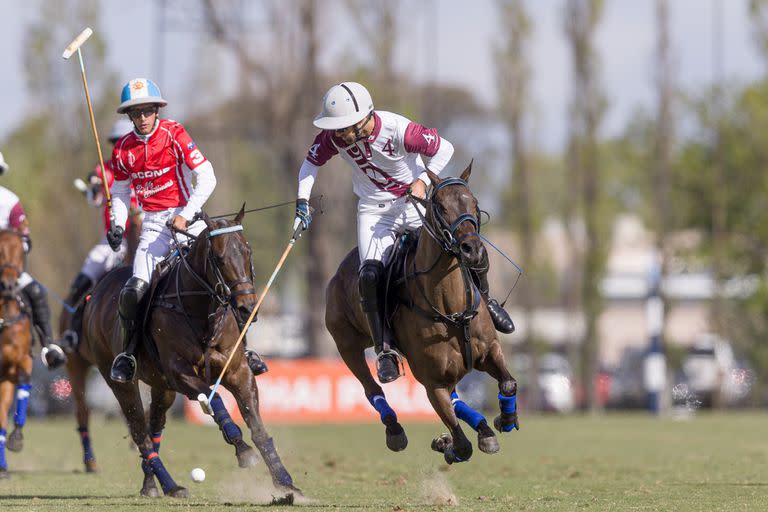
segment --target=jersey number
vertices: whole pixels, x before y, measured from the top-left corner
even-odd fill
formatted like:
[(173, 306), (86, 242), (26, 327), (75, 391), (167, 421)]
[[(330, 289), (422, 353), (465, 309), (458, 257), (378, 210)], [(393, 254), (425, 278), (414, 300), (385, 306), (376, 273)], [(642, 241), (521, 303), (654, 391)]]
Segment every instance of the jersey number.
[(201, 152), (197, 149), (196, 149), (190, 153), (189, 157), (194, 165), (197, 165), (203, 162), (204, 158), (204, 157)]

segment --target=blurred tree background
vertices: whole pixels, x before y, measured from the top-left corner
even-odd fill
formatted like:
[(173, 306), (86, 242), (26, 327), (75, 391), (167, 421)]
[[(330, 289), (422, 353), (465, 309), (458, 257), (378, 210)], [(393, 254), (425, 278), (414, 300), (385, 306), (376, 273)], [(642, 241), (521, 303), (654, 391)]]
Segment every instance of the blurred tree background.
[[(667, 0), (656, 0), (657, 47), (649, 80), (657, 94), (655, 108), (637, 111), (617, 137), (604, 138), (599, 127), (612, 102), (601, 86), (601, 61), (593, 43), (604, 6), (602, 0), (562, 0), (563, 41), (571, 58), (571, 102), (562, 115), (568, 126), (567, 146), (561, 154), (545, 151), (531, 137), (535, 114), (528, 96), (531, 77), (530, 35), (537, 27), (526, 11), (526, 2), (502, 0), (493, 3), (502, 28), (494, 54), (499, 100), (498, 108), (488, 109), (469, 89), (435, 82), (418, 83), (398, 71), (394, 43), (400, 33), (398, 12), (407, 6), (405, 0), (372, 3), (362, 0), (262, 0), (250, 2), (231, 0), (185, 2), (185, 10), (168, 0), (157, 3), (199, 32), (202, 41), (195, 88), (215, 91), (221, 53), (235, 60), (239, 75), (237, 94), (221, 101), (208, 99), (182, 121), (216, 168), (219, 184), (207, 210), (214, 214), (236, 211), (244, 200), (250, 208), (294, 199), (297, 172), (315, 132), (311, 122), (330, 83), (353, 79), (369, 86), (377, 108), (394, 111), (440, 130), (457, 148), (447, 173), (458, 174), (474, 156), (472, 185), (493, 215), (488, 228), (503, 249), (526, 268), (527, 273), (508, 303), (528, 326), (537, 307), (554, 306), (583, 314), (585, 327), (571, 354), (590, 404), (597, 406), (591, 377), (598, 367), (597, 322), (603, 305), (599, 286), (605, 272), (613, 218), (621, 212), (637, 214), (653, 231), (665, 272), (707, 269), (716, 277), (711, 327), (733, 341), (750, 359), (759, 375), (768, 376), (768, 259), (768, 223), (763, 222), (768, 185), (768, 78), (745, 84), (720, 83), (695, 90), (681, 90), (675, 81), (666, 16)], [(70, 183), (90, 171), (97, 161), (76, 64), (61, 62), (62, 44), (87, 25), (97, 25), (103, 4), (96, 0), (70, 0), (54, 3), (39, 1), (40, 18), (26, 29), (26, 79), (35, 109), (1, 141), (0, 147), (14, 171), (1, 182), (20, 196), (30, 219), (34, 247), (30, 259), (31, 271), (57, 295), (63, 295), (89, 247), (100, 235), (99, 214), (88, 207)], [(324, 195), (323, 208), (286, 267), (266, 308), (274, 313), (290, 307), (303, 314), (309, 353), (320, 355), (336, 354), (323, 324), (325, 286), (341, 259), (355, 244), (355, 203), (348, 169), (336, 158), (321, 170), (313, 193)], [(268, 276), (289, 235), (294, 209), (289, 206), (248, 216), (245, 226), (253, 247), (257, 276)], [(86, 67), (102, 140), (111, 126), (121, 84), (105, 61), (106, 41), (97, 31), (88, 43)], [(754, 37), (768, 68), (768, 1), (750, 0)], [(353, 47), (329, 48), (322, 35), (331, 33), (339, 13), (351, 21)], [(567, 248), (565, 255), (550, 255), (542, 242), (547, 222), (558, 222), (566, 232)], [(542, 340), (529, 328), (517, 340), (535, 364)], [(478, 130), (498, 136), (500, 149), (490, 150), (477, 138)], [(497, 294), (505, 294), (512, 282), (505, 274), (498, 287)], [(740, 293), (730, 293), (734, 282), (753, 283)], [(259, 12), (258, 23), (245, 25), (246, 12)], [(554, 256), (568, 261), (564, 272), (555, 271)], [(334, 66), (320, 66), (332, 57)]]

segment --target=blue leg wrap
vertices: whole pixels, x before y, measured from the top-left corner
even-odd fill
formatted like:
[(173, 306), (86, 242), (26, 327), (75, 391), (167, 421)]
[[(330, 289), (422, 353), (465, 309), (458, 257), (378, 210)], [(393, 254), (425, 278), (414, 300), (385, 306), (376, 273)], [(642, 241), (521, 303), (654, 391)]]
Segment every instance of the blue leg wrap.
[(27, 417), (27, 412), (31, 387), (32, 387), (30, 383), (16, 385), (16, 411), (14, 417), (14, 424), (20, 428), (25, 425)]
[(81, 442), (83, 450), (83, 461), (86, 462), (93, 460), (95, 460), (95, 456), (92, 450), (91, 441), (89, 436), (89, 432), (87, 427), (80, 427), (77, 429), (81, 438)]
[(158, 480), (164, 493), (168, 492), (176, 487), (176, 484), (166, 469), (157, 453), (153, 451), (145, 457), (142, 463), (142, 468), (146, 474), (145, 464), (149, 467), (151, 471)]
[(456, 416), (473, 428), (473, 430), (477, 431), (479, 424), (485, 420), (484, 416), (470, 407), (470, 406), (458, 398), (458, 394), (455, 391), (451, 393), (451, 400)]
[(151, 435), (151, 439), (153, 444), (153, 449), (154, 451), (159, 453), (162, 436), (162, 429), (161, 431), (154, 433)]
[(242, 433), (240, 429), (232, 420), (223, 402), (218, 394), (216, 394), (210, 403), (213, 413), (214, 420), (219, 426), (227, 442), (231, 444), (235, 439), (242, 438)]
[(7, 465), (5, 453), (6, 437), (7, 432), (6, 429), (0, 429), (0, 470), (7, 470)]
[(369, 401), (374, 408), (379, 412), (382, 423), (384, 423), (386, 417), (392, 416), (396, 422), (397, 418), (395, 411), (391, 408), (386, 399), (383, 395), (375, 395), (368, 398)]
[(501, 392), (498, 395), (500, 409), (502, 413), (507, 414), (512, 414), (516, 413), (516, 395), (508, 396), (504, 396)]

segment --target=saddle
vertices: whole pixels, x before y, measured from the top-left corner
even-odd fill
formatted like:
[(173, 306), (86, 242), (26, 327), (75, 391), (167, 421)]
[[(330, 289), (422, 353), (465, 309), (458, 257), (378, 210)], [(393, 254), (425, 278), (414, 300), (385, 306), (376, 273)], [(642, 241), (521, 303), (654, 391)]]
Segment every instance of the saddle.
[[(387, 328), (394, 332), (393, 318), (398, 308), (402, 304), (408, 305), (412, 300), (403, 298), (400, 292), (407, 272), (406, 266), (407, 258), (415, 253), (421, 228), (416, 230), (403, 232), (397, 236), (392, 253), (385, 266), (385, 280), (383, 288), (384, 320)], [(393, 344), (397, 347), (397, 342), (393, 335), (392, 340)]]

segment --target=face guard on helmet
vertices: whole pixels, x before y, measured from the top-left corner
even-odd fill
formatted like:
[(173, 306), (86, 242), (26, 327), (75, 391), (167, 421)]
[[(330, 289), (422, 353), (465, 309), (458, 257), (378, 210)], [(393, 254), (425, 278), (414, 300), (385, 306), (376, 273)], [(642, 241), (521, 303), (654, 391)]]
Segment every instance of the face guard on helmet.
[(323, 99), (321, 112), (314, 120), (313, 125), (324, 130), (340, 130), (354, 126), (356, 138), (359, 140), (361, 136), (361, 129), (360, 122), (369, 118), (374, 109), (373, 102), (370, 94), (364, 86), (355, 82), (344, 82), (330, 88)]
[(116, 112), (123, 115), (132, 107), (145, 104), (154, 104), (163, 107), (167, 105), (167, 101), (163, 99), (161, 92), (157, 85), (149, 79), (141, 78), (136, 78), (125, 84), (122, 90), (121, 97), (121, 103)]

